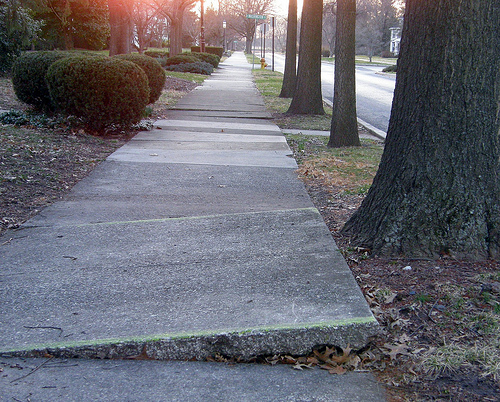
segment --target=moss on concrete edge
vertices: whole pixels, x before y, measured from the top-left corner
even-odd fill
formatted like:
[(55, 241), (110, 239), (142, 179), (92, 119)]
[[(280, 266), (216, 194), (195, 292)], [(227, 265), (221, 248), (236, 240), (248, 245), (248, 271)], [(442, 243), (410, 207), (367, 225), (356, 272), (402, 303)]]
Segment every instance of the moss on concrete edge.
[(258, 355), (278, 353), (289, 353), (298, 354), (307, 353), (314, 345), (327, 344), (342, 346), (348, 345), (362, 347), (369, 338), (379, 332), (378, 322), (372, 316), (316, 323), (280, 325), (212, 331), (198, 331), (186, 333), (169, 333), (143, 336), (47, 343), (3, 350), (0, 353), (15, 356), (30, 357), (48, 355), (64, 357), (109, 358), (125, 358), (145, 353), (156, 359), (203, 359), (218, 352), (227, 356), (248, 357)]

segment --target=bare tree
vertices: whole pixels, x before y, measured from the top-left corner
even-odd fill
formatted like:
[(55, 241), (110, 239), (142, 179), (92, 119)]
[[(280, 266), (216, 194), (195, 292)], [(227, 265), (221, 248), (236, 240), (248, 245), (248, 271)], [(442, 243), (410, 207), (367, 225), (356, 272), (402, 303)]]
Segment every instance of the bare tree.
[(193, 7), (197, 0), (155, 0), (157, 6), (160, 13), (169, 19), (170, 23), (170, 56), (182, 53), (183, 25), (185, 11)]
[(231, 0), (223, 2), (221, 0), (221, 5), (227, 14), (228, 18), (226, 18), (229, 27), (233, 30), (242, 38), (246, 38), (245, 53), (252, 53), (252, 44), (255, 34), (255, 20), (246, 18), (248, 14), (265, 15), (273, 11), (273, 0), (246, 0), (242, 1), (236, 0)]
[(140, 54), (149, 47), (155, 32), (154, 27), (158, 21), (158, 16), (159, 14), (157, 9), (154, 5), (151, 0), (135, 0), (133, 6), (133, 12), (134, 36), (133, 45)]
[(281, 91), (279, 97), (286, 98), (291, 98), (294, 94), (296, 86), (297, 42), (297, 0), (289, 0), (287, 33), (286, 46), (285, 64), (283, 82)]
[(323, 103), (321, 89), (321, 50), (322, 22), (323, 4), (322, 0), (304, 0), (301, 23), (299, 55), (296, 88), (291, 104), (287, 113), (292, 114), (324, 114)]
[(500, 4), (498, 0), (407, 0), (394, 98), (384, 154), (377, 174), (367, 196), (358, 210), (344, 227), (343, 232), (352, 236), (352, 244), (369, 248), (380, 255), (436, 258), (443, 255), (471, 259), (500, 258), (500, 110), (499, 99), (500, 77)]
[(390, 38), (390, 27), (398, 25), (398, 18), (399, 14), (398, 7), (399, 2), (395, 0), (357, 0), (356, 36), (357, 50), (369, 56), (371, 61), (372, 56), (380, 53), (385, 50), (389, 50)]
[(322, 38), (324, 46), (327, 45), (330, 51), (330, 56), (333, 56), (334, 52), (335, 42), (336, 13), (336, 0), (332, 0), (324, 4), (323, 13), (323, 34)]
[(336, 38), (335, 47), (335, 61), (334, 84), (333, 109), (329, 143), (328, 147), (355, 146), (360, 146), (357, 122), (355, 76), (355, 37), (356, 15), (356, 0), (337, 0)]

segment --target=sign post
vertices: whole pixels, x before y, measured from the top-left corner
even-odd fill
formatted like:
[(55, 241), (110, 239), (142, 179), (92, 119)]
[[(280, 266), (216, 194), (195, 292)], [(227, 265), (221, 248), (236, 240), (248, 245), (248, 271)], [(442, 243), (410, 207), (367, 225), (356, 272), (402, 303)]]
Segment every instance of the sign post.
[(275, 18), (273, 15), (272, 20), (272, 29), (273, 33), (272, 40), (272, 70), (274, 73), (275, 69)]
[(253, 43), (254, 43), (252, 55), (252, 69), (254, 69), (255, 57), (255, 44), (257, 32), (256, 28), (257, 26), (257, 20), (266, 20), (267, 18), (267, 16), (263, 15), (251, 14), (247, 14), (247, 19), (254, 19), (255, 23), (254, 24), (254, 39)]

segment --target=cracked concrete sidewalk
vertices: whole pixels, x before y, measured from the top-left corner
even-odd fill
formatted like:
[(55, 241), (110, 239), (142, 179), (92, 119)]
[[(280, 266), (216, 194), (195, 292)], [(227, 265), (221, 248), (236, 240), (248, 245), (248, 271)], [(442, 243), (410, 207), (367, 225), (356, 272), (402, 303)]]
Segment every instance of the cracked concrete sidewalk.
[[(108, 158), (91, 175), (78, 183), (67, 197), (49, 207), (15, 231), (8, 232), (0, 238), (0, 304), (0, 346), (1, 360), (51, 355), (60, 358), (124, 358), (143, 353), (158, 359), (202, 359), (217, 354), (247, 358), (256, 355), (303, 354), (320, 344), (361, 347), (380, 329), (321, 217), (294, 172), (297, 167), (280, 129), (273, 124), (253, 83), (250, 67), (242, 54), (235, 53), (203, 85), (181, 99), (165, 120), (156, 121), (153, 131), (140, 133)], [(177, 378), (179, 399), (206, 400), (211, 398), (191, 399), (193, 390), (218, 391), (227, 400), (282, 400), (272, 387), (242, 395), (232, 388), (231, 381), (242, 381), (250, 371), (257, 384), (276, 375), (290, 386), (307, 378), (279, 368), (274, 372), (267, 367), (240, 368), (217, 366), (216, 373), (243, 376), (207, 384), (205, 375), (216, 367), (201, 363), (117, 362), (118, 372), (108, 371), (109, 399), (140, 400), (140, 393), (123, 396), (125, 380), (131, 373), (151, 392), (147, 399), (156, 399), (150, 379), (153, 374)], [(71, 376), (80, 370), (104, 370), (102, 360), (76, 360), (78, 369), (64, 370), (41, 369), (15, 384), (0, 378), (0, 390), (11, 392), (34, 392), (41, 400), (53, 398), (36, 378), (58, 374), (57, 391), (71, 388)], [(369, 393), (365, 399), (331, 399), (326, 389), (336, 389), (337, 395), (350, 395), (339, 379), (316, 370), (310, 381), (328, 384), (317, 399), (308, 399), (305, 387), (303, 400), (385, 400), (382, 392), (369, 374), (352, 373), (345, 386)], [(99, 383), (91, 381), (84, 386), (99, 396)], [(179, 375), (185, 370), (194, 373), (192, 382)], [(29, 359), (22, 364), (37, 367), (35, 361)]]

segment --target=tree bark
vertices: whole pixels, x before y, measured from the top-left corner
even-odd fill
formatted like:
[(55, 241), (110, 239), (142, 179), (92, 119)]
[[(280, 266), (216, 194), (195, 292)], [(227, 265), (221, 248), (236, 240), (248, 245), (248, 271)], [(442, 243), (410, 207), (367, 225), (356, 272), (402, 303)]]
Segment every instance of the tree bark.
[(179, 7), (175, 9), (171, 15), (170, 36), (170, 46), (169, 51), (170, 57), (174, 56), (178, 54), (182, 53), (182, 29), (183, 21), (184, 9)]
[(118, 54), (127, 54), (131, 52), (131, 44), (132, 24), (130, 4), (125, 0), (108, 0), (110, 27), (109, 55), (112, 56)]
[(323, 4), (322, 0), (305, 0), (303, 6), (300, 37), (299, 56), (296, 87), (290, 107), (287, 114), (314, 114), (316, 115), (325, 114), (323, 104), (321, 89), (321, 49)]
[(355, 72), (355, 37), (356, 15), (356, 0), (338, 0), (337, 5), (335, 56), (333, 111), (328, 147), (356, 146), (360, 145), (357, 122)]
[(252, 48), (253, 41), (253, 37), (247, 37), (245, 43), (245, 53), (248, 54), (252, 54), (253, 49)]
[(384, 154), (372, 187), (360, 208), (344, 227), (343, 232), (352, 235), (354, 244), (370, 248), (378, 255), (434, 258), (444, 255), (475, 260), (500, 257), (499, 147), (500, 123), (500, 0), (407, 0), (394, 100)]
[(279, 97), (284, 98), (291, 98), (293, 97), (296, 85), (297, 48), (297, 0), (289, 0), (287, 31), (286, 45), (285, 64), (282, 88)]

